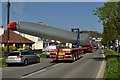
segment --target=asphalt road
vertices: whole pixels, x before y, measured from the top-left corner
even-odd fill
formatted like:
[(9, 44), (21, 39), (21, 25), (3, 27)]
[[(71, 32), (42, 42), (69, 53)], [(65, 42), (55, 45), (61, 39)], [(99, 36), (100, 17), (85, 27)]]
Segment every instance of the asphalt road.
[(104, 59), (101, 53), (101, 50), (99, 50), (92, 53), (88, 53), (84, 54), (83, 58), (82, 58), (79, 60), (75, 62), (71, 63), (63, 63), (63, 62), (55, 64), (54, 63), (50, 63), (50, 60), (46, 59), (41, 61), (41, 63), (37, 64), (35, 64), (23, 67), (9, 67), (3, 68), (3, 78), (96, 78), (97, 75), (99, 71), (101, 64)]
[(48, 59), (41, 59), (41, 62), (40, 63), (32, 64), (31, 64), (27, 66), (15, 66), (15, 65), (10, 67), (6, 67), (2, 69), (2, 78), (20, 78), (24, 75), (32, 73), (47, 67), (54, 65), (54, 63), (50, 63), (52, 62)]

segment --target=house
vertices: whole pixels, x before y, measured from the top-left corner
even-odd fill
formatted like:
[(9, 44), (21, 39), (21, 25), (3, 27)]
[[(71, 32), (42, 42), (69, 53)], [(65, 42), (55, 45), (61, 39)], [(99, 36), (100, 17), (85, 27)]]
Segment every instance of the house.
[[(14, 32), (10, 30), (9, 29), (9, 44), (10, 46), (14, 46), (18, 48), (25, 46), (33, 47), (32, 46), (32, 44), (36, 43), (32, 41)], [(8, 31), (7, 30), (3, 30), (5, 31), (0, 35), (0, 42), (3, 47), (7, 45), (8, 41)], [(2, 30), (2, 29), (1, 28), (1, 30)]]
[(34, 36), (22, 33), (21, 35), (26, 38), (30, 40), (35, 42), (32, 46), (32, 50), (42, 50), (43, 48), (43, 40), (41, 38)]
[[(52, 41), (52, 40), (41, 38), (34, 36), (23, 33), (17, 32), (19, 31), (14, 31), (14, 32), (10, 30), (10, 34), (9, 32), (10, 36), (10, 45), (16, 46), (18, 48), (22, 47), (26, 45), (29, 45), (32, 49), (33, 50), (42, 50), (43, 51), (46, 46), (50, 46), (49, 45)], [(5, 31), (3, 30), (4, 35), (3, 33), (2, 37), (2, 41), (0, 41), (0, 43), (3, 43), (2, 46), (6, 46), (7, 44), (7, 34), (8, 34), (6, 29)], [(24, 39), (21, 39), (22, 38)], [(33, 42), (30, 42), (31, 41)]]

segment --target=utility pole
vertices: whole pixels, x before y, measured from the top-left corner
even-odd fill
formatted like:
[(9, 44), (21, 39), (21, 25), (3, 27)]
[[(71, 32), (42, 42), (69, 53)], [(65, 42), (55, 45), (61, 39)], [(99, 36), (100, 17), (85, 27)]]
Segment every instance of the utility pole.
[[(9, 17), (10, 19), (10, 1), (8, 0), (7, 5), (7, 26), (9, 23), (9, 19), (10, 21)], [(8, 31), (7, 38), (7, 53), (9, 53), (9, 28), (7, 28), (7, 33)]]

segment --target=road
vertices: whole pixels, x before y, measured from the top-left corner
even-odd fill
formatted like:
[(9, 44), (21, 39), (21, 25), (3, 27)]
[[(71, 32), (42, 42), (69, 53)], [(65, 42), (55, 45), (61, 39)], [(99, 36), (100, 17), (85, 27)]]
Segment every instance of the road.
[(24, 75), (32, 73), (47, 67), (54, 65), (54, 63), (50, 63), (52, 62), (48, 59), (42, 59), (40, 63), (35, 64), (31, 64), (27, 66), (18, 66), (6, 67), (2, 69), (2, 77), (5, 78), (19, 78), (23, 76)]
[(79, 60), (75, 62), (71, 63), (63, 63), (63, 62), (55, 64), (53, 63), (49, 63), (51, 62), (47, 59), (43, 60), (41, 63), (37, 64), (30, 65), (25, 67), (9, 67), (3, 68), (3, 78), (96, 78), (97, 75), (100, 69), (101, 64), (104, 59), (102, 55), (101, 53), (100, 55), (100, 50), (97, 51), (93, 53), (88, 53), (84, 54), (83, 58), (82, 58)]

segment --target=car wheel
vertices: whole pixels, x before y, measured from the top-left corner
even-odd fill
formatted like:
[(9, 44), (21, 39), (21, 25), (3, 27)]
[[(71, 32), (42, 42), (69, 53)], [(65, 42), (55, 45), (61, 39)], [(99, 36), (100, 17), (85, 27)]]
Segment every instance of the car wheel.
[(37, 58), (37, 63), (40, 63), (40, 58)]
[(24, 66), (27, 66), (28, 64), (28, 60), (26, 58), (24, 61)]

